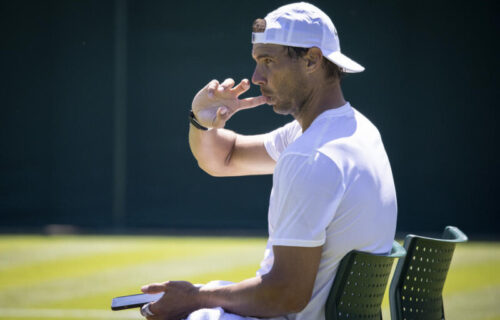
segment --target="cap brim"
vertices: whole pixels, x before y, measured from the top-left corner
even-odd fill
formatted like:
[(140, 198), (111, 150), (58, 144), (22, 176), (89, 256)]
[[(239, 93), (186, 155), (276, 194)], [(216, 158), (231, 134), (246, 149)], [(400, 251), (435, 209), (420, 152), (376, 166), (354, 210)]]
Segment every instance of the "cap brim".
[(350, 73), (356, 73), (361, 72), (365, 70), (365, 68), (358, 63), (354, 61), (340, 52), (341, 51), (337, 51), (324, 56), (326, 57), (326, 58), (334, 63), (340, 67), (344, 69), (345, 72)]

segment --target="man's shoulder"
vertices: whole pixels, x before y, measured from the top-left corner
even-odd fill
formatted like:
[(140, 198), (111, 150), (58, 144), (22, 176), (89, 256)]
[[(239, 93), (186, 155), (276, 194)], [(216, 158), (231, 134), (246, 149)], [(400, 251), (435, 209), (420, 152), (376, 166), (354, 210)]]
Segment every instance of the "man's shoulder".
[(355, 135), (358, 128), (355, 117), (349, 117), (341, 119), (324, 118), (315, 123), (309, 128), (291, 144), (288, 147), (283, 154), (283, 156), (295, 156), (300, 158), (302, 156), (306, 157), (313, 156), (328, 144), (332, 148), (342, 148), (343, 145), (348, 145)]
[(306, 186), (311, 186), (317, 189), (317, 187), (322, 186), (328, 187), (332, 183), (337, 183), (339, 178), (342, 180), (343, 175), (339, 166), (334, 159), (323, 153), (318, 151), (314, 152), (305, 152), (301, 151), (287, 150), (280, 158), (275, 169), (276, 178), (280, 180), (283, 183), (300, 183)]

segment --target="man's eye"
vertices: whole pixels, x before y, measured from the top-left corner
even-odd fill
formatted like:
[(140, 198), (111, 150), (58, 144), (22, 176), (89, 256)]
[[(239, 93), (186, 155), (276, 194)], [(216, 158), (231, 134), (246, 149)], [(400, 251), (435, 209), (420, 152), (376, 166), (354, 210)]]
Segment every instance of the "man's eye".
[(269, 58), (265, 58), (263, 62), (265, 63), (263, 64), (267, 64), (266, 65), (272, 62), (273, 61)]

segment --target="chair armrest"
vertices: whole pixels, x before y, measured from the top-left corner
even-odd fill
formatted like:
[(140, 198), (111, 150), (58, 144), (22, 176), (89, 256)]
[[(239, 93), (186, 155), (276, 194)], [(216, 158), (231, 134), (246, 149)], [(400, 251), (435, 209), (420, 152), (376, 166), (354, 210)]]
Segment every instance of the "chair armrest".
[(396, 258), (400, 258), (406, 256), (407, 251), (396, 241), (393, 241), (393, 243), (390, 255), (389, 256), (389, 257)]
[(444, 239), (451, 240), (454, 242), (464, 242), (468, 241), (468, 237), (459, 229), (457, 227), (451, 226), (447, 226), (444, 231), (443, 234), (442, 238)]

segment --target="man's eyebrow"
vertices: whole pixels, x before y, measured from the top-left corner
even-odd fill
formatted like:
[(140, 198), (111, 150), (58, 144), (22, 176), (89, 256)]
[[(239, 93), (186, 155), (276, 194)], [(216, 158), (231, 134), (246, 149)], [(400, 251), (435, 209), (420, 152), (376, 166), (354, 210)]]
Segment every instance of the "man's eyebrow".
[(255, 61), (256, 60), (259, 60), (263, 58), (274, 58), (274, 57), (268, 54), (261, 54), (254, 56)]

